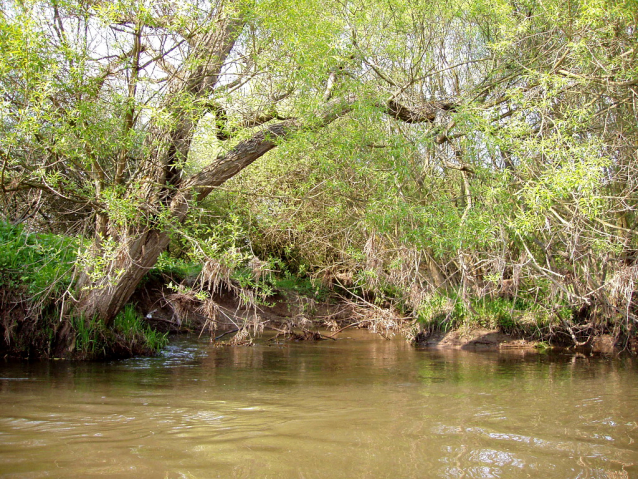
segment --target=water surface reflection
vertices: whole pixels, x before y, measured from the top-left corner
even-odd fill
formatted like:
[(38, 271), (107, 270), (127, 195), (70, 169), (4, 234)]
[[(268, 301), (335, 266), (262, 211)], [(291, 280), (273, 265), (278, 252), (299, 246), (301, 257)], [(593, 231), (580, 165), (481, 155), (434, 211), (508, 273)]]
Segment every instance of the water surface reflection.
[(304, 478), (347, 477), (518, 478), (522, 477), (607, 478), (638, 477), (637, 368), (634, 360), (541, 355), (533, 353), (440, 352), (414, 349), (400, 341), (385, 341), (374, 336), (358, 336), (355, 340), (317, 343), (260, 344), (253, 347), (219, 348), (193, 340), (176, 341), (162, 357), (101, 364), (76, 364), (61, 362), (5, 363), (0, 366), (0, 474), (4, 477), (251, 477)]

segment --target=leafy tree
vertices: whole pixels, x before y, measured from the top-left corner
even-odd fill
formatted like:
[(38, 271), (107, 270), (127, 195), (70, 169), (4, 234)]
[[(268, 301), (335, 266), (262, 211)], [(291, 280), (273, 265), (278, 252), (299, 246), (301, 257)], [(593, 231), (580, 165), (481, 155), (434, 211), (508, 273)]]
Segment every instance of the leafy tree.
[[(338, 18), (331, 16), (303, 24), (303, 14), (295, 24), (296, 52), (289, 52), (293, 70), (300, 72), (282, 80), (282, 64), (271, 70), (259, 60), (279, 52), (260, 52), (269, 43), (289, 48), (290, 30), (281, 31), (281, 15), (273, 15), (274, 4), (253, 4), (241, 2), (196, 3), (166, 2), (49, 2), (4, 2), (2, 19), (4, 62), (3, 89), (5, 96), (3, 128), (3, 185), (5, 194), (36, 189), (66, 205), (69, 210), (92, 221), (93, 247), (84, 254), (79, 273), (77, 312), (110, 321), (128, 300), (144, 273), (153, 265), (194, 204), (206, 197), (212, 190), (298, 130), (315, 129), (332, 122), (350, 111), (359, 100), (357, 91), (333, 98), (334, 74), (316, 69), (329, 67), (317, 46), (334, 53), (328, 42), (338, 42), (346, 33)], [(184, 178), (181, 173), (190, 151), (193, 133), (203, 116), (214, 115), (218, 139), (230, 141), (248, 129), (247, 138), (231, 144), (201, 171)], [(437, 102), (415, 111), (404, 108), (394, 98), (381, 102), (373, 97), (376, 106), (409, 122), (432, 121), (438, 108), (449, 109), (449, 104)], [(258, 103), (264, 99), (262, 78), (266, 72), (271, 88), (266, 107)], [(276, 110), (276, 104), (288, 99), (286, 120)], [(298, 12), (308, 15), (314, 10), (310, 4)], [(257, 132), (249, 131), (258, 125), (267, 125)]]

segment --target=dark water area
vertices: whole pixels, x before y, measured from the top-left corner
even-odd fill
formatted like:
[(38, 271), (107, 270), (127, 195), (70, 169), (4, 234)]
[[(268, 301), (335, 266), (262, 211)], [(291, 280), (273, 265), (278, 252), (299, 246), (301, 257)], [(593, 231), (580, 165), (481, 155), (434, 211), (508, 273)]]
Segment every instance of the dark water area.
[(197, 339), (174, 341), (161, 357), (105, 363), (37, 362), (0, 362), (0, 477), (250, 478), (638, 478), (638, 366), (637, 359), (511, 352), (432, 351), (415, 349), (399, 339), (388, 341), (363, 333), (350, 340), (276, 344), (265, 341), (251, 347), (219, 348)]

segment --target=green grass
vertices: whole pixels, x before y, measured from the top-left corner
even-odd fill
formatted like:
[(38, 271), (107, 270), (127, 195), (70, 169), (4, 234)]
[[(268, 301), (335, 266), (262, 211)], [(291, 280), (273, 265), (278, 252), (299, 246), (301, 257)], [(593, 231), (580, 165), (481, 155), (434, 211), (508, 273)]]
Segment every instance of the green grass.
[(76, 356), (86, 359), (99, 359), (109, 357), (110, 352), (118, 350), (131, 355), (140, 353), (151, 354), (157, 353), (168, 343), (168, 333), (160, 333), (154, 330), (144, 323), (142, 318), (135, 310), (135, 306), (128, 304), (115, 318), (112, 327), (108, 328), (99, 320), (87, 320), (81, 317), (72, 317), (70, 321), (74, 334), (74, 349)]
[[(56, 349), (56, 341), (66, 319), (60, 315), (60, 299), (67, 290), (73, 286), (73, 269), (81, 239), (42, 233), (27, 233), (22, 226), (0, 222), (0, 287), (9, 293), (4, 299), (12, 304), (13, 314), (9, 324), (0, 324), (0, 348), (12, 354), (26, 357), (39, 356), (50, 357)], [(139, 354), (154, 354), (167, 344), (167, 335), (155, 331), (145, 324), (132, 305), (128, 305), (115, 319), (111, 327), (106, 328), (102, 322), (78, 317), (68, 317), (72, 336), (70, 348), (71, 357), (89, 359), (106, 358), (116, 350), (120, 356)]]
[(275, 278), (273, 281), (274, 288), (283, 291), (293, 291), (300, 295), (315, 299), (317, 301), (325, 301), (330, 295), (330, 290), (320, 282), (307, 277), (300, 277), (290, 274), (286, 274), (281, 278)]
[(127, 338), (135, 338), (151, 351), (155, 353), (159, 352), (168, 342), (168, 333), (161, 333), (156, 331), (145, 324), (142, 318), (136, 311), (134, 306), (130, 304), (125, 307), (116, 317), (113, 324), (113, 330)]
[(202, 264), (179, 258), (174, 258), (167, 252), (162, 252), (153, 268), (148, 272), (147, 276), (152, 277), (161, 278), (166, 276), (183, 279), (189, 277), (196, 277), (202, 271)]
[(45, 295), (54, 296), (67, 288), (71, 284), (72, 269), (77, 255), (78, 241), (73, 238), (50, 234), (30, 234), (25, 232), (22, 226), (16, 226), (0, 221), (0, 286), (11, 288), (21, 287), (26, 289), (26, 293), (34, 299), (38, 299)]
[(534, 335), (542, 328), (546, 328), (551, 321), (546, 311), (535, 304), (521, 298), (511, 299), (501, 297), (472, 299), (468, 307), (456, 293), (434, 295), (420, 305), (415, 313), (419, 322), (428, 329), (446, 332), (463, 327), (498, 329), (506, 333), (523, 332)]

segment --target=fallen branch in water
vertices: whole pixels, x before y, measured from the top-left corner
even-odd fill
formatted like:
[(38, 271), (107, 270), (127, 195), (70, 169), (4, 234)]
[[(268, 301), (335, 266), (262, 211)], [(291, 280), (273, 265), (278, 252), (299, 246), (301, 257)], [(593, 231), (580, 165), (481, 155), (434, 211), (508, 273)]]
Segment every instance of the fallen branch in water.
[(230, 330), (223, 333), (215, 337), (213, 340), (214, 341), (220, 340), (220, 339), (229, 334), (237, 332), (241, 329), (239, 328), (235, 328), (237, 329)]
[(336, 340), (337, 339), (333, 337), (337, 334), (338, 334), (346, 329), (350, 328), (369, 321), (370, 320), (367, 319), (359, 321), (349, 324), (339, 329), (327, 337), (329, 337)]

